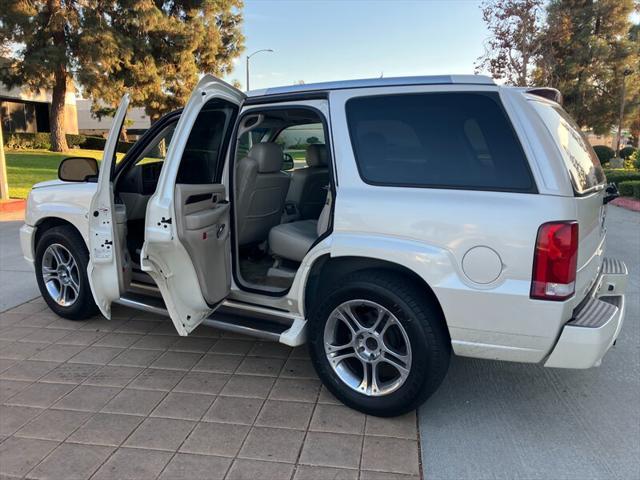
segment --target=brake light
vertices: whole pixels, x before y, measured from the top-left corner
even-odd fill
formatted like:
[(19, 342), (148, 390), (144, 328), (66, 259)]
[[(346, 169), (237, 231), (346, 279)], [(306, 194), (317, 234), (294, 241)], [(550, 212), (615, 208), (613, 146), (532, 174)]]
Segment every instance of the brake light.
[(578, 243), (579, 239), (578, 232), (578, 223), (574, 221), (568, 222), (552, 222), (541, 225), (538, 231), (534, 256), (531, 292), (530, 298), (548, 300), (564, 300), (572, 296), (575, 291), (575, 285), (577, 265)]

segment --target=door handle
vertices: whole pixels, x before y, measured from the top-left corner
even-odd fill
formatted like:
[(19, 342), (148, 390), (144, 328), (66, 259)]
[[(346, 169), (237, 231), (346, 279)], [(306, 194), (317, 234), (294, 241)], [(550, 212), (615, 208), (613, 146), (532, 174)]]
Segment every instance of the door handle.
[(216, 234), (218, 239), (221, 237), (224, 231), (226, 226), (225, 224), (220, 224), (218, 228)]

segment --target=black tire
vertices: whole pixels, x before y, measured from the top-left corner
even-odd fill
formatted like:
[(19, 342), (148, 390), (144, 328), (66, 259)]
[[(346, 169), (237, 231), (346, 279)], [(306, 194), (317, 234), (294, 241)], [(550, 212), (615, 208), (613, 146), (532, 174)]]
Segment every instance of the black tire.
[[(99, 311), (93, 297), (87, 275), (87, 267), (89, 260), (89, 254), (85, 242), (79, 233), (72, 226), (58, 226), (46, 230), (40, 237), (36, 246), (35, 259), (35, 268), (37, 281), (41, 294), (52, 311), (61, 317), (71, 320), (85, 320), (95, 316)], [(59, 244), (66, 248), (73, 257), (78, 267), (79, 287), (79, 293), (74, 303), (68, 306), (59, 305), (49, 294), (42, 275), (43, 257), (47, 248), (53, 244)]]
[[(416, 409), (439, 387), (447, 372), (451, 353), (450, 338), (440, 310), (427, 292), (405, 276), (393, 272), (374, 270), (357, 271), (345, 278), (341, 285), (320, 296), (325, 299), (312, 308), (309, 318), (309, 349), (312, 362), (321, 380), (333, 395), (347, 406), (367, 414), (383, 417), (397, 416)], [(355, 299), (368, 300), (379, 304), (395, 315), (406, 331), (413, 352), (409, 374), (403, 384), (396, 390), (383, 396), (369, 396), (351, 388), (342, 381), (331, 366), (324, 349), (324, 329), (331, 313), (344, 302)]]

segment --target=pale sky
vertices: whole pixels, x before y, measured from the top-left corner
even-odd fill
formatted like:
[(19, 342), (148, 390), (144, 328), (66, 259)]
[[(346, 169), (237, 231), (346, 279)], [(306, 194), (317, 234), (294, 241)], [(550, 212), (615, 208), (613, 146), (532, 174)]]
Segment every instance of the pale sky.
[(306, 83), (346, 79), (395, 76), (473, 73), (475, 59), (484, 52), (483, 43), (489, 35), (481, 16), (479, 1), (471, 0), (245, 0), (244, 17), (244, 33), (246, 37), (246, 51), (238, 61), (235, 70), (225, 78), (229, 81), (236, 79), (245, 84), (245, 55), (260, 49), (273, 49), (275, 53), (263, 52), (251, 58), (251, 90), (292, 84), (302, 79)]

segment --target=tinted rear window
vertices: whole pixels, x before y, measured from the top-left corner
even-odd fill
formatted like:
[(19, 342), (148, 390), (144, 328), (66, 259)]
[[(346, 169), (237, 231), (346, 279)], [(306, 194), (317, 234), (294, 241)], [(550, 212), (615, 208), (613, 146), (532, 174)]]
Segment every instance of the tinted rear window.
[(583, 194), (596, 187), (605, 183), (605, 175), (598, 158), (593, 149), (579, 127), (566, 111), (557, 105), (533, 101), (534, 107), (544, 122), (559, 148), (566, 167), (569, 172), (575, 193)]
[(352, 143), (360, 174), (364, 181), (372, 184), (533, 192), (535, 188), (525, 156), (496, 93), (438, 93), (361, 97), (349, 100), (346, 109)]

